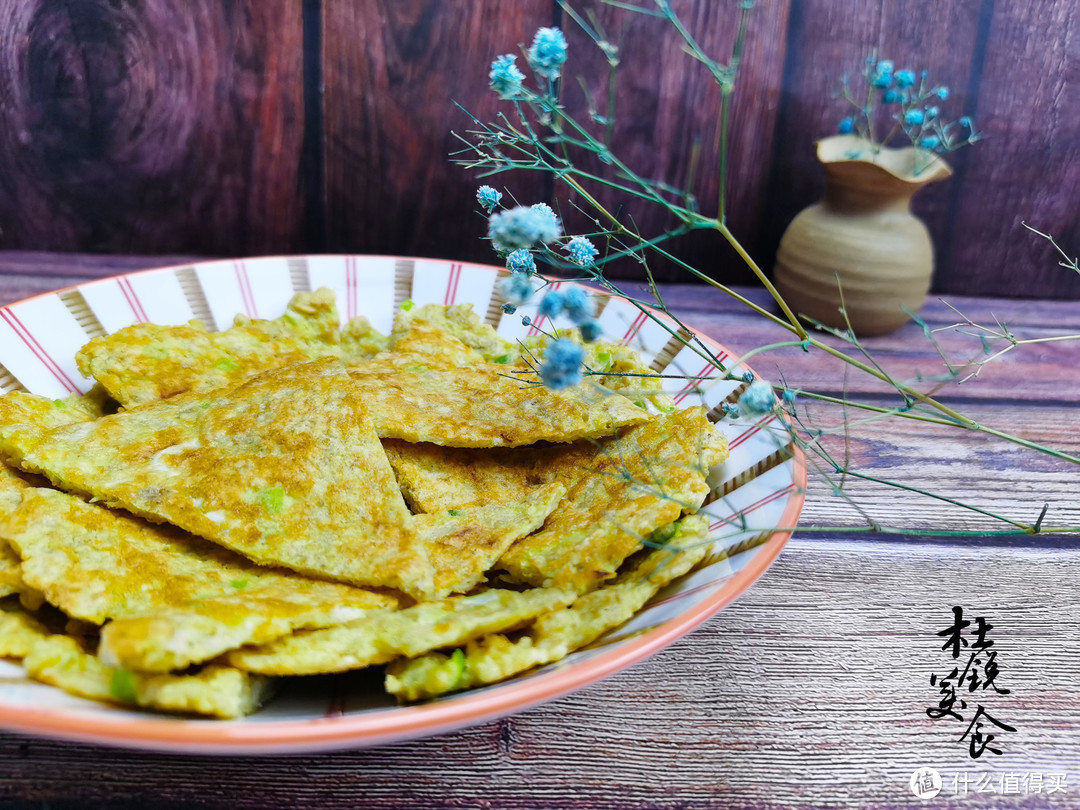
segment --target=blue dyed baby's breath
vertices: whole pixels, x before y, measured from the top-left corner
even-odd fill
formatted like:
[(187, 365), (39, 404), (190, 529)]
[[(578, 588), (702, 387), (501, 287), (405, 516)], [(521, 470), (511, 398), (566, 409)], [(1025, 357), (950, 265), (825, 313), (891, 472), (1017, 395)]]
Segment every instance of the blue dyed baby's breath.
[(755, 380), (741, 395), (738, 402), (740, 410), (744, 415), (751, 416), (771, 412), (775, 404), (775, 399), (772, 387), (766, 380)]
[(527, 60), (529, 65), (536, 74), (550, 81), (557, 79), (567, 58), (567, 44), (562, 31), (558, 28), (540, 28), (536, 33), (527, 54)]
[(506, 266), (512, 273), (522, 273), (526, 275), (533, 275), (536, 271), (535, 261), (530, 251), (526, 249), (517, 249), (506, 256)]
[(556, 318), (563, 310), (564, 296), (559, 290), (549, 290), (544, 296), (539, 306), (538, 310), (540, 315), (552, 319)]
[(582, 370), (583, 350), (579, 345), (568, 339), (562, 338), (550, 344), (544, 353), (543, 362), (540, 368), (540, 376), (545, 386), (553, 390), (560, 390), (575, 385), (582, 380)]
[(479, 204), (489, 213), (498, 205), (503, 195), (494, 188), (488, 185), (483, 185), (478, 188), (476, 196)]
[(523, 90), (522, 83), (526, 76), (516, 67), (516, 56), (508, 54), (497, 57), (492, 63), (489, 78), (491, 88), (503, 99), (515, 98), (521, 95)]
[(567, 244), (565, 248), (572, 262), (583, 266), (592, 263), (599, 252), (588, 238), (580, 236), (575, 236)]
[(592, 298), (586, 290), (580, 287), (570, 287), (562, 294), (562, 309), (578, 326), (592, 318), (594, 311), (594, 303)]
[(534, 291), (532, 285), (527, 275), (515, 273), (505, 277), (498, 283), (498, 292), (506, 302), (515, 308), (525, 303)]
[(537, 203), (530, 207), (532, 211), (536, 212), (536, 220), (538, 231), (538, 241), (546, 244), (555, 240), (561, 235), (561, 226), (555, 213), (551, 207), (545, 203)]
[(546, 211), (536, 207), (518, 206), (512, 209), (496, 212), (489, 217), (488, 236), (496, 249), (502, 252), (511, 252), (521, 249), (528, 249), (539, 243), (547, 243), (559, 237), (559, 226), (557, 220), (549, 207), (541, 204)]
[(589, 319), (580, 324), (579, 328), (582, 339), (587, 342), (595, 342), (602, 334), (602, 328), (596, 319)]

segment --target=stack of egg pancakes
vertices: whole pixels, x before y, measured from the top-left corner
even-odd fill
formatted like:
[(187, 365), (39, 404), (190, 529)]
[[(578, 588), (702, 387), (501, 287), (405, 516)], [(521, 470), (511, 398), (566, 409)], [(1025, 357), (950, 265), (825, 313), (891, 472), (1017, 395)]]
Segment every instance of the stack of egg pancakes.
[(330, 291), (297, 294), (281, 318), (267, 321), (238, 317), (230, 330), (139, 324), (91, 341), (76, 356), (80, 370), (98, 383), (89, 394), (56, 401), (19, 391), (0, 396), (0, 654), (21, 661), (29, 676), (81, 696), (127, 706), (228, 718), (253, 712), (269, 695), (278, 676), (324, 674), (384, 664), (386, 689), (406, 702), (493, 682), (563, 657), (629, 619), (661, 587), (698, 564), (708, 551), (706, 520), (696, 512), (709, 492), (708, 471), (726, 456), (726, 442), (699, 408), (677, 409), (631, 350), (603, 343), (587, 345), (585, 381), (557, 392), (540, 385), (534, 368), (548, 338), (517, 346), (504, 341), (467, 306), (402, 307), (390, 335), (380, 335), (361, 317), (341, 326)]

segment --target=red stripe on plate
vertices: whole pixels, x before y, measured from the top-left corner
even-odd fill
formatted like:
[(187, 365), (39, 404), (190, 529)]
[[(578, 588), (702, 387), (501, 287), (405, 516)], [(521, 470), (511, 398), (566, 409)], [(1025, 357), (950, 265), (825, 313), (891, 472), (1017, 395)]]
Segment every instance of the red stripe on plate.
[(737, 437), (729, 443), (729, 450), (736, 447), (763, 429), (767, 425), (775, 421), (775, 416), (770, 415), (760, 421), (753, 427)]
[(71, 393), (79, 393), (79, 389), (68, 377), (59, 365), (36, 339), (12, 310), (5, 308), (0, 308), (0, 316), (13, 330), (16, 334), (37, 358), (53, 375), (62, 386)]
[(736, 526), (734, 519), (739, 516), (744, 516), (797, 490), (797, 486), (793, 483), (780, 490), (775, 491), (769, 495), (750, 505), (710, 524), (709, 531), (713, 531), (719, 528), (725, 524)]
[(128, 279), (123, 277), (116, 280), (135, 317), (137, 322), (144, 323), (149, 323), (149, 319), (140, 301), (136, 292)]
[(644, 311), (641, 311), (631, 324), (621, 340), (621, 345), (627, 345), (637, 334), (648, 318), (648, 314)]
[(673, 399), (675, 404), (680, 404), (689, 394), (693, 392), (706, 374), (715, 367), (711, 363), (707, 363), (702, 369), (693, 379), (688, 380), (684, 387)]
[(254, 318), (258, 316), (254, 298), (250, 283), (250, 280), (245, 263), (241, 259), (234, 262), (234, 269), (237, 279), (246, 313), (250, 317)]
[(447, 306), (454, 305), (458, 287), (462, 270), (462, 265), (454, 263), (451, 267), (447, 283), (447, 287), (444, 298), (444, 304)]

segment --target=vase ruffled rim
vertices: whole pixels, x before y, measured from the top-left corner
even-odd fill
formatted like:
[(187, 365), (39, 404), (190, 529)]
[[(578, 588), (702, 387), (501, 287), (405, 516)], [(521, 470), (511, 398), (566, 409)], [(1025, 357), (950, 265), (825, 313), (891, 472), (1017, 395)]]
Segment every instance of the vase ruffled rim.
[[(898, 148), (876, 145), (866, 139), (856, 135), (834, 135), (815, 141), (818, 161), (829, 168), (845, 165), (873, 167), (886, 173), (897, 181), (917, 187), (927, 183), (948, 178), (952, 173), (951, 167), (938, 154), (911, 146)], [(917, 161), (926, 161), (924, 165), (917, 169)]]

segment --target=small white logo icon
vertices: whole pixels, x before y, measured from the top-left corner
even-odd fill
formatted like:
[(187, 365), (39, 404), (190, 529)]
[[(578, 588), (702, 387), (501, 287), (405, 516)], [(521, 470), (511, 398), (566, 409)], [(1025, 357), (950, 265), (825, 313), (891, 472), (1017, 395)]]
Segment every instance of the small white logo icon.
[(909, 785), (914, 795), (919, 798), (924, 799), (936, 797), (941, 792), (942, 782), (940, 774), (934, 768), (920, 768), (913, 773), (909, 781)]

